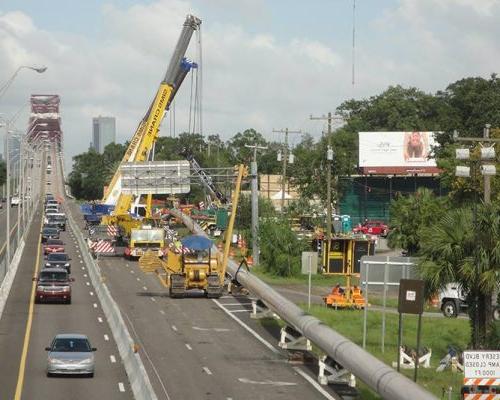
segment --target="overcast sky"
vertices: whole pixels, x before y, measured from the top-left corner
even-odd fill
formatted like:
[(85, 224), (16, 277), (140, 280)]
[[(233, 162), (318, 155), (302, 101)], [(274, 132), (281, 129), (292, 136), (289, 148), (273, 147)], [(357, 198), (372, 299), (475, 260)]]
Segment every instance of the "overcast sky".
[[(151, 100), (165, 71), (186, 15), (190, 12), (202, 19), (203, 79), (203, 134), (219, 134), (225, 139), (248, 128), (255, 128), (269, 139), (280, 139), (273, 129), (300, 129), (318, 137), (324, 127), (324, 122), (308, 120), (310, 114), (320, 115), (332, 111), (345, 100), (370, 96), (379, 93), (391, 85), (415, 86), (430, 93), (445, 88), (449, 83), (468, 76), (488, 76), (500, 69), (500, 0), (356, 0), (355, 84), (351, 85), (353, 0), (108, 0), (0, 0), (0, 85), (6, 81), (20, 65), (45, 65), (49, 69), (42, 75), (23, 69), (0, 102), (0, 113), (8, 117), (25, 107), (16, 123), (17, 128), (26, 131), (30, 93), (60, 94), (66, 164), (71, 166), (71, 157), (86, 150), (91, 140), (92, 117), (100, 115), (115, 116), (117, 120), (117, 142), (123, 142), (131, 137)], [(176, 98), (176, 131), (187, 130), (191, 83), (187, 78)], [(160, 135), (170, 135), (170, 121), (167, 115)], [(195, 59), (196, 47), (193, 39), (188, 55)]]

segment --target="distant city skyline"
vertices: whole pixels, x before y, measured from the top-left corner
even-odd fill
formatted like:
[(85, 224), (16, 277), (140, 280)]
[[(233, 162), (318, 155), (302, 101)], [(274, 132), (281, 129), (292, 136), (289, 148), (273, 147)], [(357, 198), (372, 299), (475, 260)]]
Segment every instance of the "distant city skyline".
[(116, 121), (115, 117), (107, 116), (99, 116), (92, 119), (92, 139), (90, 147), (94, 149), (97, 152), (101, 154), (103, 153), (105, 148), (108, 144), (116, 142)]

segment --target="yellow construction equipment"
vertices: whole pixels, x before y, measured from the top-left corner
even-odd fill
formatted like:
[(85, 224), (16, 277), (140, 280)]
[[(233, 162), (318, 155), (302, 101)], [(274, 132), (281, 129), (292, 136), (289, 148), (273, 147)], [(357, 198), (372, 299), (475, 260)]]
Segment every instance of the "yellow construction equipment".
[[(188, 72), (192, 68), (197, 68), (196, 64), (189, 61), (184, 57), (193, 32), (200, 28), (201, 20), (194, 16), (188, 15), (184, 23), (183, 28), (164, 78), (161, 82), (153, 101), (144, 117), (141, 121), (125, 153), (120, 165), (129, 162), (143, 162), (149, 160), (155, 143), (158, 137), (159, 128), (165, 113)], [(129, 213), (133, 200), (133, 195), (122, 193), (121, 188), (121, 173), (119, 167), (115, 173), (104, 195), (103, 203), (115, 207), (111, 215), (103, 216), (101, 223), (106, 225), (113, 224), (120, 225), (125, 231), (129, 236), (132, 229), (140, 227), (141, 221), (134, 220)], [(148, 195), (148, 204), (152, 198)], [(146, 213), (150, 215), (151, 209)]]
[(167, 252), (167, 260), (163, 263), (167, 276), (167, 283), (169, 287), (170, 296), (176, 298), (183, 298), (187, 290), (196, 289), (200, 289), (205, 291), (208, 298), (217, 298), (222, 295), (233, 229), (238, 205), (242, 179), (248, 174), (247, 168), (243, 165), (237, 166), (237, 176), (236, 185), (232, 199), (232, 209), (228, 227), (225, 234), (225, 243), (223, 255), (216, 255), (213, 249), (213, 242), (204, 236), (198, 235), (192, 235), (182, 239), (181, 242), (182, 246), (177, 249), (172, 249)]

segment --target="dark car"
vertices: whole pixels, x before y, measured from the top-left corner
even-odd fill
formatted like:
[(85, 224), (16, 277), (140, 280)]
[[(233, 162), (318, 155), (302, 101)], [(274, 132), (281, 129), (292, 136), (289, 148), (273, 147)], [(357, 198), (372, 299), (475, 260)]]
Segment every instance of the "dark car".
[(41, 232), (41, 240), (44, 244), (47, 240), (52, 239), (59, 239), (59, 229), (58, 229), (54, 227), (50, 227), (44, 226)]
[(48, 239), (42, 246), (43, 251), (44, 255), (47, 255), (53, 253), (64, 253), (65, 249), (63, 240), (58, 239)]
[(75, 280), (69, 277), (68, 271), (58, 268), (46, 268), (41, 271), (37, 277), (33, 278), (37, 283), (35, 302), (37, 303), (54, 301), (55, 302), (64, 302), (67, 304), (71, 304), (71, 283)]
[(46, 264), (45, 262), (45, 268), (61, 268), (65, 269), (68, 273), (71, 273), (71, 267), (70, 262), (71, 258), (65, 253), (52, 253), (47, 256)]
[(50, 214), (47, 214), (46, 220), (48, 224), (56, 225), (60, 230), (65, 231), (66, 229), (66, 216), (62, 213), (54, 213)]

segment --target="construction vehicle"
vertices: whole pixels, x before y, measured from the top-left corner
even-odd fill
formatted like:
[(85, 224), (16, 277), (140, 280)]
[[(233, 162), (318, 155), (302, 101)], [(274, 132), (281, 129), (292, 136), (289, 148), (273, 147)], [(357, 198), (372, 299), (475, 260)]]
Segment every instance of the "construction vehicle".
[[(135, 162), (143, 162), (152, 159), (154, 146), (159, 134), (159, 128), (164, 116), (188, 72), (193, 68), (198, 68), (197, 64), (189, 61), (184, 57), (193, 33), (200, 28), (201, 20), (194, 16), (188, 15), (184, 23), (182, 31), (171, 59), (166, 73), (148, 110), (138, 126), (123, 157), (121, 162), (105, 192), (102, 202), (107, 205), (114, 206), (114, 210), (110, 214), (102, 217), (101, 223), (106, 225), (113, 224), (121, 226), (129, 236), (133, 228), (140, 228), (142, 224), (141, 219), (135, 219), (129, 214), (134, 201), (134, 195), (122, 193), (121, 186), (121, 175), (120, 168), (124, 163)], [(148, 195), (148, 205), (152, 204)]]
[[(202, 236), (194, 235), (182, 239), (180, 248), (169, 249), (167, 255), (167, 261), (162, 264), (167, 274), (167, 283), (171, 297), (182, 298), (186, 292), (192, 289), (203, 289), (209, 298), (217, 298), (222, 295), (231, 241), (241, 186), (242, 179), (249, 173), (244, 165), (239, 165), (235, 189), (233, 193), (232, 204), (232, 209), (228, 226), (225, 234), (224, 251), (222, 256), (212, 251), (213, 245), (211, 240)], [(145, 259), (142, 263), (151, 265), (150, 259)]]
[(127, 246), (124, 252), (124, 256), (129, 259), (141, 257), (149, 250), (153, 252), (158, 257), (163, 257), (165, 252), (165, 233), (164, 229), (160, 228), (147, 227), (143, 226), (143, 228), (137, 229), (132, 229), (128, 247)]

